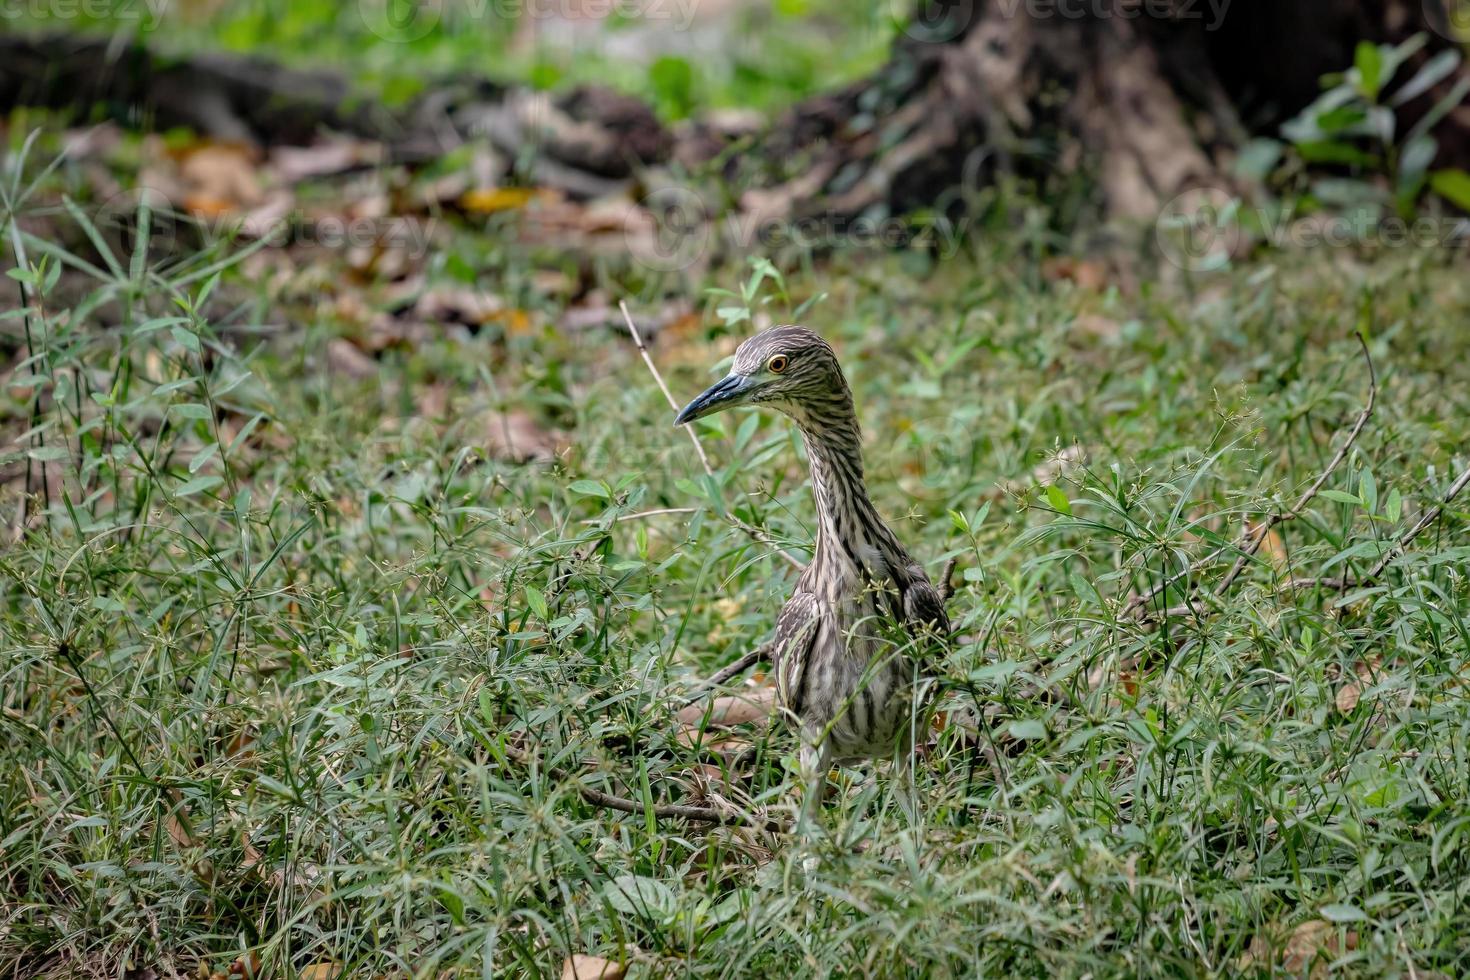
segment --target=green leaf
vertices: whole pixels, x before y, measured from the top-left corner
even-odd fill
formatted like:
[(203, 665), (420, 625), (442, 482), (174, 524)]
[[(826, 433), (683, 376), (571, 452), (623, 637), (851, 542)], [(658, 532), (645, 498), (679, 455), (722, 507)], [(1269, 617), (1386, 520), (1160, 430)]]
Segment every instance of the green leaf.
[(1360, 498), (1352, 494), (1341, 491), (1333, 490), (1323, 490), (1319, 493), (1325, 498), (1340, 503), (1357, 506), (1361, 506), (1363, 502)]
[(1332, 140), (1323, 139), (1300, 142), (1295, 148), (1304, 161), (1311, 163), (1337, 163), (1372, 168), (1377, 166), (1378, 158), (1350, 144)]
[(190, 474), (196, 473), (214, 457), (219, 452), (219, 447), (217, 443), (211, 443), (193, 457), (188, 466)]
[(614, 910), (627, 915), (667, 918), (676, 911), (678, 903), (676, 897), (669, 887), (656, 879), (634, 875), (622, 875), (613, 879), (604, 891), (604, 898)]
[(1421, 136), (1407, 143), (1400, 154), (1398, 179), (1401, 186), (1418, 180), (1426, 174), (1438, 151), (1437, 141), (1432, 136)]
[(1367, 920), (1367, 915), (1363, 910), (1353, 905), (1347, 904), (1331, 904), (1323, 906), (1320, 910), (1322, 917), (1332, 922), (1353, 922)]
[(1470, 211), (1470, 173), (1460, 169), (1443, 169), (1433, 173), (1430, 178), (1430, 187), (1436, 194), (1465, 211)]
[(184, 326), (175, 325), (171, 329), (171, 333), (177, 343), (186, 349), (194, 353), (199, 353), (201, 348), (198, 337)]
[(688, 114), (693, 105), (694, 71), (689, 62), (683, 58), (666, 55), (655, 60), (648, 70), (649, 81), (659, 103), (673, 116), (683, 116)]
[(1071, 516), (1072, 512), (1067, 495), (1057, 485), (1048, 485), (1045, 489), (1047, 500), (1053, 509), (1064, 515)]
[(1402, 511), (1402, 498), (1400, 492), (1397, 488), (1391, 488), (1386, 501), (1385, 510), (1385, 515), (1389, 521), (1396, 523), (1400, 518)]
[(207, 406), (196, 403), (179, 403), (170, 407), (177, 414), (185, 418), (204, 420), (212, 419), (212, 414)]
[(1376, 100), (1382, 83), (1383, 55), (1377, 45), (1368, 41), (1359, 41), (1355, 54), (1355, 66), (1357, 70), (1359, 90), (1370, 100)]
[(1451, 48), (1447, 48), (1426, 61), (1411, 79), (1396, 90), (1390, 100), (1391, 105), (1400, 106), (1423, 94), (1440, 81), (1450, 76), (1458, 66), (1461, 59), (1459, 52)]
[(1047, 731), (1043, 722), (1033, 719), (1020, 719), (1009, 722), (1008, 731), (1011, 736), (1018, 740), (1039, 740), (1047, 738)]
[(611, 499), (610, 489), (600, 481), (586, 480), (577, 480), (570, 484), (568, 488), (570, 492), (585, 496), (591, 496), (606, 499)]
[(1277, 140), (1265, 138), (1259, 138), (1248, 141), (1239, 151), (1234, 167), (1235, 173), (1246, 179), (1254, 181), (1265, 181), (1279, 164), (1283, 153), (1283, 145)]
[(543, 620), (548, 617), (549, 609), (544, 594), (537, 588), (527, 585), (524, 590), (528, 604), (536, 615)]
[(1376, 483), (1371, 470), (1365, 470), (1360, 479), (1360, 495), (1364, 503), (1365, 508), (1370, 515), (1376, 512), (1378, 499)]
[(218, 475), (207, 475), (189, 480), (174, 490), (175, 496), (182, 497), (189, 496), (210, 489), (223, 483), (223, 478)]

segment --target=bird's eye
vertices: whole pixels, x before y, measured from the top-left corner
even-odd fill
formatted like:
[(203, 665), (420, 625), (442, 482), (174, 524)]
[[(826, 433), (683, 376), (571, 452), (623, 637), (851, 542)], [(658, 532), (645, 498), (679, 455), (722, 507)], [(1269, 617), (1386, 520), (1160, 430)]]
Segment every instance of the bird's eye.
[(768, 370), (773, 373), (778, 374), (784, 372), (788, 365), (788, 359), (786, 355), (782, 354), (778, 354), (771, 357), (767, 365)]

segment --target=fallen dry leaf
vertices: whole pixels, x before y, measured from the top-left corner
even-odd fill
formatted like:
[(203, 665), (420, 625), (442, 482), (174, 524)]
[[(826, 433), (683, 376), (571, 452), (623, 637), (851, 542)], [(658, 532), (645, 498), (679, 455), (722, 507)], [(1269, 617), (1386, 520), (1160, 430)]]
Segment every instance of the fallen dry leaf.
[(302, 969), (297, 976), (298, 980), (336, 980), (342, 974), (342, 965), (335, 962), (327, 961), (309, 965)]
[(1051, 281), (1059, 281), (1068, 280), (1074, 282), (1081, 288), (1092, 291), (1100, 291), (1106, 287), (1108, 278), (1106, 269), (1096, 261), (1065, 256), (1059, 256), (1045, 260), (1042, 266), (1043, 276)]
[(413, 311), (418, 317), (426, 320), (442, 322), (456, 322), (471, 326), (479, 326), (491, 321), (505, 310), (505, 304), (498, 296), (473, 288), (458, 286), (435, 286), (425, 291), (414, 304)]
[(486, 451), (493, 458), (520, 463), (537, 462), (548, 462), (554, 459), (564, 443), (560, 433), (543, 428), (524, 410), (514, 409), (507, 413), (486, 412), (484, 424)]
[[(1295, 927), (1277, 952), (1270, 936), (1258, 934), (1252, 937), (1246, 949), (1237, 960), (1236, 966), (1242, 972), (1277, 964), (1287, 974), (1298, 976), (1309, 970), (1308, 976), (1314, 979), (1328, 976), (1328, 963), (1343, 952), (1357, 949), (1359, 942), (1358, 932), (1351, 930), (1346, 931), (1343, 941), (1339, 942), (1336, 927), (1324, 920), (1314, 919), (1302, 923)], [(1273, 930), (1272, 934), (1279, 936), (1281, 932)]]
[[(766, 688), (741, 694), (719, 697), (709, 704), (707, 726), (731, 726), (753, 722), (769, 717), (774, 710), (775, 700), (775, 688)], [(701, 702), (684, 707), (676, 715), (676, 719), (683, 725), (698, 726), (706, 717), (707, 705)]]
[[(1336, 926), (1324, 920), (1316, 919), (1299, 924), (1290, 935), (1282, 952), (1281, 964), (1286, 971), (1296, 974), (1311, 966), (1313, 977), (1326, 975), (1326, 961), (1334, 958), (1341, 954), (1344, 944), (1339, 942)], [(1346, 949), (1351, 950), (1357, 947), (1357, 933), (1350, 930), (1346, 935)]]
[(209, 216), (253, 207), (263, 201), (263, 193), (257, 171), (255, 148), (239, 142), (213, 142), (205, 141), (180, 151), (178, 159), (178, 172), (187, 187), (187, 196), (182, 203), (191, 211)]
[(626, 965), (595, 956), (574, 954), (564, 961), (560, 980), (622, 980), (626, 973)]
[(1121, 326), (1117, 321), (1109, 317), (1093, 313), (1082, 313), (1075, 318), (1072, 326), (1075, 333), (1099, 339), (1106, 340), (1118, 337), (1121, 332)]
[[(1288, 569), (1289, 561), (1283, 538), (1273, 527), (1266, 535), (1259, 548), (1257, 554), (1269, 560), (1276, 572), (1284, 574)], [(1261, 532), (1262, 524), (1247, 519), (1244, 524), (1244, 536), (1249, 540), (1254, 540)]]
[(415, 408), (420, 417), (428, 419), (441, 419), (447, 416), (450, 399), (448, 385), (442, 382), (434, 382), (417, 389), (414, 394)]
[(383, 145), (376, 143), (337, 138), (319, 141), (309, 146), (278, 146), (272, 149), (270, 156), (271, 169), (284, 181), (293, 183), (312, 177), (329, 176), (359, 167), (377, 164), (383, 159)]
[(495, 188), (478, 188), (465, 191), (459, 198), (460, 207), (472, 213), (487, 214), (522, 208), (535, 199), (546, 196), (546, 192), (532, 188), (499, 187)]
[(258, 954), (253, 951), (236, 959), (228, 968), (228, 974), (230, 978), (247, 978), (251, 980), (261, 977), (261, 960)]
[(334, 373), (360, 380), (376, 376), (379, 372), (379, 363), (347, 339), (338, 337), (330, 339), (327, 344), (326, 359), (329, 369)]
[(749, 739), (737, 733), (717, 734), (710, 730), (757, 722), (770, 717), (775, 711), (775, 689), (770, 687), (752, 689), (746, 693), (716, 698), (710, 703), (699, 702), (685, 707), (675, 715), (681, 726), (675, 739), (687, 747), (698, 746), (721, 755), (732, 756), (744, 751), (750, 744)]
[(1382, 670), (1382, 658), (1375, 656), (1359, 662), (1355, 665), (1353, 678), (1344, 683), (1338, 690), (1335, 697), (1335, 706), (1340, 713), (1347, 714), (1352, 712), (1359, 703), (1363, 691), (1375, 683)]

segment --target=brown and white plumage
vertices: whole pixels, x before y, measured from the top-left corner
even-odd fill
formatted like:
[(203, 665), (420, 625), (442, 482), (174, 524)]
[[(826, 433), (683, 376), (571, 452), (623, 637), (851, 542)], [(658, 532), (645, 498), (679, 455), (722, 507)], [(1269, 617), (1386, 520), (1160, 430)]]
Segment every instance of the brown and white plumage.
[(800, 429), (809, 457), (818, 524), (814, 554), (776, 621), (775, 658), (779, 704), (800, 725), (805, 745), (817, 756), (806, 761), (823, 772), (828, 761), (889, 756), (901, 744), (913, 712), (913, 680), (929, 642), (949, 633), (943, 600), (919, 564), (906, 551), (870, 501), (865, 487), (860, 433), (851, 393), (832, 348), (816, 334), (800, 326), (778, 326), (750, 338), (737, 349), (730, 375), (699, 396), (677, 415), (676, 425), (737, 405), (768, 405), (791, 417)]

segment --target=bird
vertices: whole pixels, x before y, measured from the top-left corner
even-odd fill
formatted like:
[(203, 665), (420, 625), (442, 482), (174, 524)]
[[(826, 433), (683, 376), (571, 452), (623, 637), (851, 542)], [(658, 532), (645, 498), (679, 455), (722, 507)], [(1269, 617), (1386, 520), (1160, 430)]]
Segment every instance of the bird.
[(789, 417), (800, 431), (808, 459), (818, 527), (812, 555), (778, 617), (771, 646), (779, 709), (800, 730), (800, 769), (807, 784), (800, 822), (807, 825), (831, 766), (889, 757), (906, 760), (924, 655), (948, 637), (950, 628), (942, 595), (872, 504), (865, 481), (860, 427), (851, 390), (833, 348), (815, 332), (800, 325), (779, 325), (753, 335), (737, 348), (729, 374), (693, 399), (675, 417), (676, 426), (740, 406), (768, 407)]

